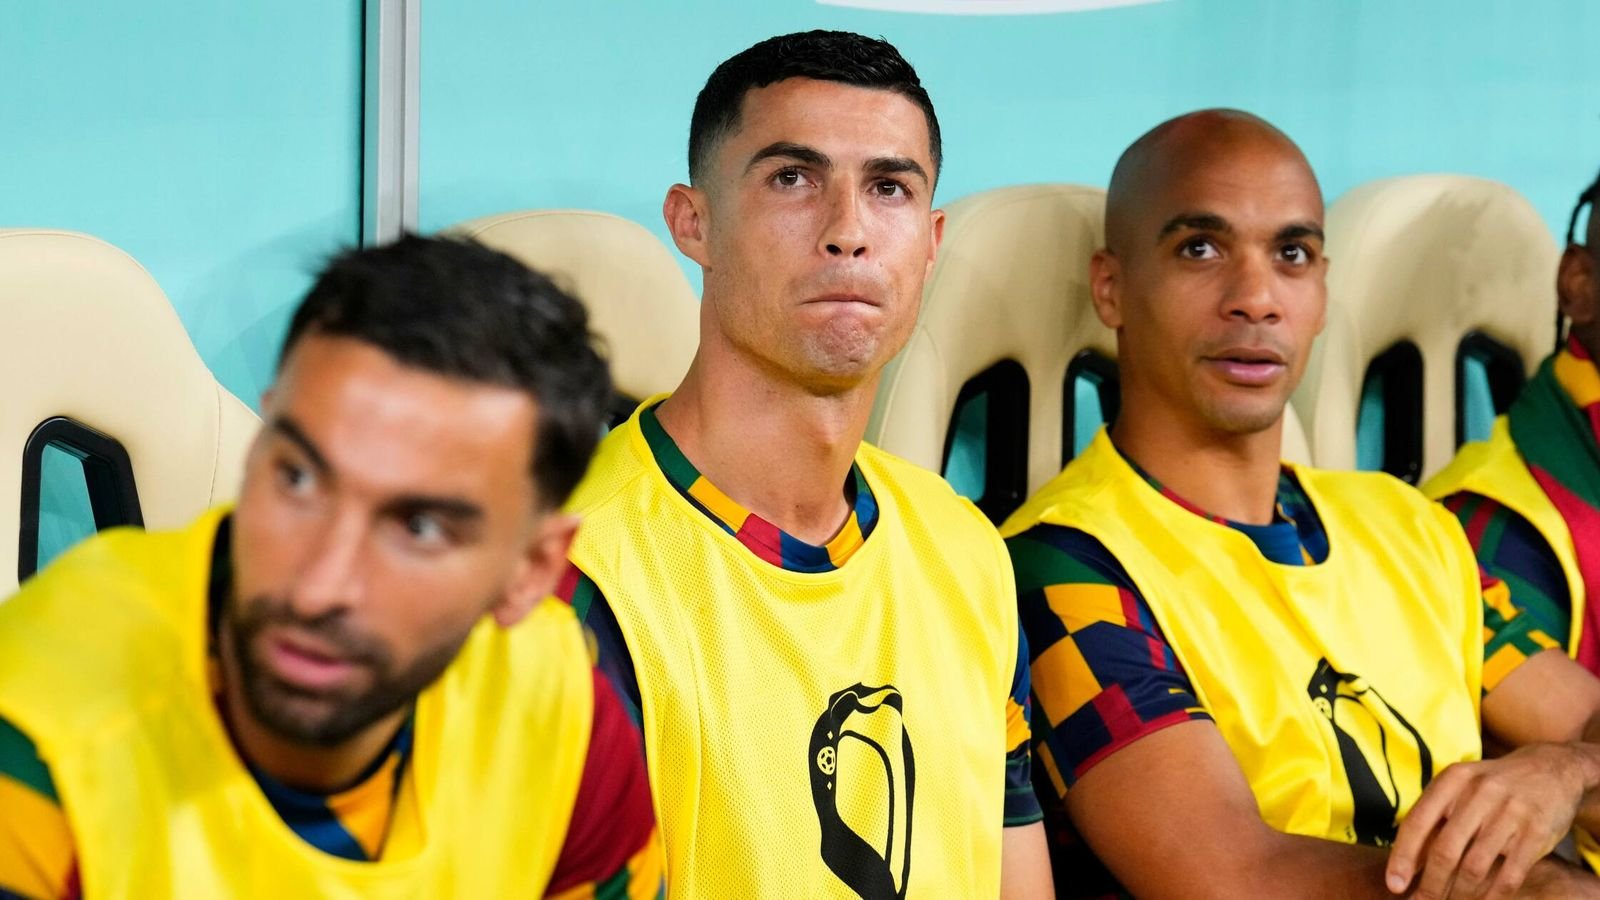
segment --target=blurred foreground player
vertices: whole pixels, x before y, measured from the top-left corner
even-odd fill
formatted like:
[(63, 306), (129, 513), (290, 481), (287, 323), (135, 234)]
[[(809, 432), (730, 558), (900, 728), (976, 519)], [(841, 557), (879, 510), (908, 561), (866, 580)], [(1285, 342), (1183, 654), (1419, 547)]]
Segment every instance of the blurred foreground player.
[(610, 387), (604, 363), (591, 347), (584, 310), (542, 276), (477, 245), (411, 237), (384, 248), (349, 253), (331, 262), (294, 316), (236, 510), (216, 509), (178, 532), (107, 531), (65, 554), (0, 606), (0, 894), (52, 897), (366, 897), (657, 896), (661, 861), (637, 736), (615, 694), (594, 669), (581, 627), (566, 604), (545, 600), (562, 571), (576, 521), (558, 510), (589, 461)]

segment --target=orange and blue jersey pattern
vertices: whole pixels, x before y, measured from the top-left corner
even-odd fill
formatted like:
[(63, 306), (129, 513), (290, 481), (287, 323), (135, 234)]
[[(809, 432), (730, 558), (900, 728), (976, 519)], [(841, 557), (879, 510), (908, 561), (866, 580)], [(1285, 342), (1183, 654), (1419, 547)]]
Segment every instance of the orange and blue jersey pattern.
[[(806, 543), (739, 505), (708, 480), (683, 453), (661, 425), (653, 407), (640, 412), (640, 427), (657, 465), (677, 491), (762, 560), (789, 571), (826, 572), (842, 566), (860, 548), (879, 520), (879, 507), (860, 468), (853, 465), (843, 491), (852, 511), (837, 535), (824, 545)], [(557, 590), (557, 595), (569, 601), (596, 640), (600, 667), (613, 681), (635, 724), (640, 722), (640, 694), (636, 672), (619, 625), (597, 584), (572, 565)], [(1026, 638), (1019, 633), (1019, 650), (1011, 690), (1006, 700), (1007, 744), (1004, 824), (1008, 827), (1030, 824), (1043, 818), (1032, 786), (1030, 745), (1031, 689)]]

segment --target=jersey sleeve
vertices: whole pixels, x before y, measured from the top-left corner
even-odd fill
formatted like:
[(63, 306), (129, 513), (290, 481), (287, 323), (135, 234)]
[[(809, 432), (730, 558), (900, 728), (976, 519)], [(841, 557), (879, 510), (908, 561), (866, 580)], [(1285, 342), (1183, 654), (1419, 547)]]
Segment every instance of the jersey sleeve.
[(50, 773), (31, 740), (10, 723), (0, 719), (0, 898), (18, 897), (51, 900), (80, 897), (75, 846)]
[(545, 896), (572, 900), (597, 897), (636, 900), (663, 896), (664, 861), (639, 734), (606, 675), (596, 668), (594, 679), (594, 718), (590, 743), (569, 829)]
[(593, 641), (597, 665), (614, 688), (631, 722), (637, 729), (642, 723), (640, 690), (635, 667), (617, 619), (597, 584), (572, 563), (558, 585), (555, 596), (571, 605), (580, 621), (584, 623)]
[(1082, 775), (1107, 756), (1149, 734), (1186, 720), (1210, 720), (1149, 608), (1123, 568), (1097, 540), (1081, 530), (1041, 524), (1007, 541), (1016, 574), (1020, 613), (1031, 659), (1035, 754), (1060, 799)]
[(1441, 502), (1461, 523), (1479, 563), (1484, 607), (1483, 691), (1486, 695), (1529, 657), (1547, 649), (1562, 647), (1570, 626), (1570, 600), (1564, 574), (1553, 550), (1529, 521), (1495, 500), (1470, 492), (1456, 493)]
[(1031, 709), (1031, 680), (1026, 636), (1021, 633), (1019, 622), (1018, 651), (1011, 689), (1005, 701), (1007, 730), (1006, 740), (1008, 749), (1005, 768), (1004, 827), (1028, 826), (1041, 820), (1043, 815), (1032, 784), (1030, 727)]

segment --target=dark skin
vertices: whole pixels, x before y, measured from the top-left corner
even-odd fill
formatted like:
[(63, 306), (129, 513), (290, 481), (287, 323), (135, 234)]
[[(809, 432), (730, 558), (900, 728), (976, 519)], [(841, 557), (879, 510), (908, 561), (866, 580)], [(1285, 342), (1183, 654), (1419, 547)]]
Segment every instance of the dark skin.
[(1600, 359), (1600, 217), (1591, 213), (1582, 244), (1569, 245), (1564, 252), (1558, 269), (1557, 286), (1559, 308), (1570, 323), (1570, 333), (1577, 338), (1592, 359)]
[[(1123, 406), (1112, 435), (1119, 448), (1172, 490), (1213, 512), (1243, 522), (1271, 522), (1279, 470), (1283, 408), (1301, 376), (1326, 305), (1321, 192), (1303, 155), (1283, 134), (1255, 117), (1228, 111), (1203, 111), (1168, 122), (1134, 144), (1119, 162), (1107, 199), (1107, 246), (1092, 259), (1091, 288), (1101, 321), (1118, 331)], [(1431, 785), (1405, 824), (1394, 852), (1277, 832), (1264, 821), (1240, 767), (1214, 723), (1190, 722), (1166, 728), (1118, 751), (1084, 774), (1065, 799), (1074, 821), (1102, 860), (1136, 896), (1390, 896), (1416, 887), (1418, 896), (1572, 895), (1594, 885), (1563, 864), (1541, 860), (1567, 830), (1590, 781), (1585, 749), (1541, 743), (1504, 759), (1453, 766)], [(1513, 738), (1572, 741), (1584, 732), (1564, 710), (1556, 723), (1555, 702), (1501, 714), (1502, 685), (1484, 702), (1484, 722)], [(1578, 691), (1558, 655), (1528, 662), (1505, 682), (1535, 691), (1550, 685), (1532, 680), (1542, 672)], [(1513, 726), (1542, 716), (1552, 722), (1520, 732)], [(1570, 694), (1557, 695), (1583, 709), (1600, 709)]]

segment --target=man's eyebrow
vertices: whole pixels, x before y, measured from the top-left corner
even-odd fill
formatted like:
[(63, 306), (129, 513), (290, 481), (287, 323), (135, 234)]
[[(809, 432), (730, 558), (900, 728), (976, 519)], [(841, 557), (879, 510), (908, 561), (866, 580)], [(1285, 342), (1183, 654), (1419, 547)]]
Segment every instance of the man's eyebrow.
[(820, 169), (831, 169), (833, 165), (831, 158), (816, 149), (806, 145), (789, 142), (776, 142), (768, 145), (755, 153), (747, 164), (746, 174), (762, 161), (773, 158), (785, 158)]
[(1233, 229), (1226, 219), (1216, 214), (1203, 212), (1184, 212), (1174, 216), (1163, 225), (1157, 236), (1158, 242), (1171, 234), (1181, 230), (1206, 231), (1231, 234)]
[(1315, 222), (1297, 222), (1285, 226), (1279, 230), (1275, 236), (1276, 241), (1283, 241), (1307, 238), (1316, 238), (1319, 242), (1325, 240), (1323, 228)]
[(877, 176), (895, 174), (909, 174), (917, 176), (925, 182), (930, 180), (924, 168), (914, 159), (907, 157), (878, 157), (867, 160), (865, 168), (869, 175)]
[(282, 416), (276, 416), (267, 425), (270, 430), (294, 444), (306, 455), (313, 466), (320, 472), (329, 472), (331, 467), (326, 458), (313, 442), (293, 420)]
[(459, 524), (469, 524), (483, 519), (485, 515), (483, 508), (472, 502), (454, 497), (444, 497), (425, 495), (402, 495), (388, 500), (381, 505), (384, 513), (406, 516), (424, 513), (435, 515), (454, 520)]

